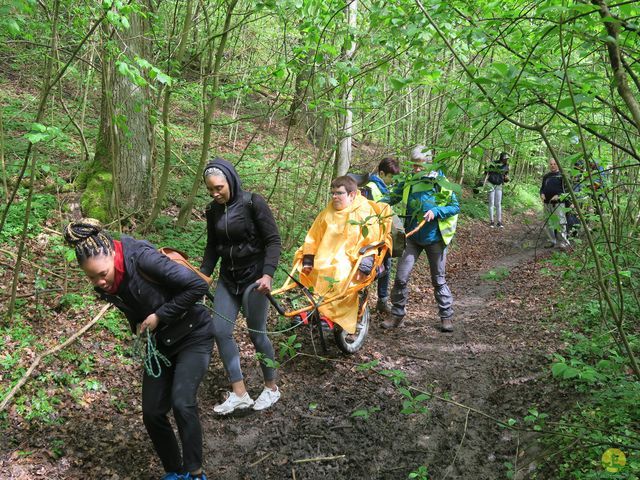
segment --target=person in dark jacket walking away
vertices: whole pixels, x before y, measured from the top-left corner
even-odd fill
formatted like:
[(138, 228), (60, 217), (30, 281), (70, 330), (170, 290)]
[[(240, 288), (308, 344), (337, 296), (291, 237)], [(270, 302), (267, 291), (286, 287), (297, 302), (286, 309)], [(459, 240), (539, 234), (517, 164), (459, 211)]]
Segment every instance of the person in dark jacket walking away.
[[(496, 161), (493, 161), (486, 167), (484, 184), (489, 183), (488, 203), (489, 207), (490, 227), (492, 228), (496, 226), (503, 229), (502, 216), (502, 206), (503, 184), (508, 182), (509, 164), (508, 166), (509, 156), (507, 152), (502, 152)], [(494, 221), (494, 217), (497, 221), (497, 225)], [(494, 216), (495, 209), (495, 218)]]
[(246, 318), (250, 337), (257, 351), (269, 359), (274, 360), (274, 351), (271, 341), (265, 332), (269, 305), (267, 295), (271, 290), (272, 278), (278, 264), (281, 248), (281, 241), (276, 223), (271, 211), (262, 196), (242, 190), (240, 177), (232, 164), (222, 159), (214, 159), (206, 165), (203, 174), (206, 187), (213, 200), (208, 206), (206, 211), (207, 231), (207, 241), (200, 270), (208, 276), (212, 273), (217, 263), (221, 260), (220, 273), (215, 293), (213, 317), (216, 342), (232, 388), (224, 402), (214, 407), (214, 412), (225, 416), (237, 409), (245, 409), (251, 407), (255, 410), (264, 410), (278, 401), (280, 392), (276, 384), (276, 370), (261, 362), (265, 387), (254, 403), (246, 389), (240, 364), (240, 354), (233, 335), (237, 315), (242, 307)]
[(567, 193), (567, 189), (561, 173), (555, 160), (553, 158), (549, 160), (549, 172), (544, 175), (539, 193), (543, 204), (545, 216), (545, 230), (548, 237), (548, 241), (545, 245), (546, 248), (551, 248), (557, 245), (560, 249), (565, 249), (569, 247), (569, 241), (567, 235), (567, 222), (565, 205), (565, 201), (562, 197)]
[[(157, 350), (170, 361), (169, 367), (163, 364), (158, 376), (145, 370), (142, 383), (142, 408), (144, 424), (166, 472), (163, 480), (196, 479), (207, 479), (202, 470), (202, 431), (199, 418), (196, 394), (210, 362), (214, 338), (213, 326), (210, 315), (204, 306), (197, 303), (208, 289), (208, 285), (197, 273), (171, 260), (156, 250), (150, 243), (125, 236), (119, 241), (114, 240), (95, 219), (84, 219), (65, 226), (64, 239), (73, 246), (80, 266), (101, 297), (121, 310), (127, 318), (133, 333), (145, 334), (149, 330), (155, 339)], [(182, 455), (167, 415), (172, 408), (182, 447)]]

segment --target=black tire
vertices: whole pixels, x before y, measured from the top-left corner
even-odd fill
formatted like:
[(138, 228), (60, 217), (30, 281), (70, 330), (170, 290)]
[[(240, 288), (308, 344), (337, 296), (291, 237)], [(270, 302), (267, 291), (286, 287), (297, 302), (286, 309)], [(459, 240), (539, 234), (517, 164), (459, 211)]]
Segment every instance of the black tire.
[(368, 331), (370, 323), (370, 315), (369, 306), (366, 305), (363, 313), (356, 326), (356, 332), (353, 334), (349, 334), (339, 326), (335, 324), (334, 331), (334, 335), (337, 345), (342, 352), (349, 354), (353, 354), (361, 348), (365, 341)]

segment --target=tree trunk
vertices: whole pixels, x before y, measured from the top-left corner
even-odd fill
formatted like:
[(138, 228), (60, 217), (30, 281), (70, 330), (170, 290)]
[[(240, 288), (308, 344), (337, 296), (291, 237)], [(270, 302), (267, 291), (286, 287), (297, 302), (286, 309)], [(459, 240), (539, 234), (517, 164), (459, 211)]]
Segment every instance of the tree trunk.
[[(117, 186), (121, 206), (129, 210), (140, 208), (148, 208), (151, 191), (150, 167), (152, 162), (152, 143), (153, 131), (150, 121), (150, 94), (148, 86), (138, 86), (125, 76), (115, 74), (113, 78), (113, 90), (114, 110), (116, 121), (114, 125), (118, 148), (114, 160), (116, 164), (115, 172), (117, 176), (114, 181)], [(123, 39), (123, 52), (126, 48), (130, 57), (150, 58), (150, 44), (145, 38), (145, 20), (141, 15), (133, 14), (130, 20), (131, 27)]]
[(613, 72), (615, 85), (619, 94), (631, 112), (636, 128), (640, 133), (640, 104), (634, 96), (629, 87), (626, 74), (621, 57), (619, 42), (618, 28), (619, 21), (613, 18), (605, 1), (603, 0), (592, 0), (592, 3), (600, 8), (600, 15), (603, 20), (606, 31), (608, 35), (606, 43), (610, 61)]
[[(289, 125), (294, 126), (298, 125), (304, 113), (308, 87), (308, 83), (310, 80), (311, 72), (308, 66), (301, 63), (299, 63), (295, 81), (293, 98), (289, 109), (288, 116)], [(316, 53), (312, 51), (312, 56)]]
[[(341, 116), (338, 148), (336, 162), (336, 172), (338, 176), (345, 175), (350, 167), (352, 155), (353, 114), (351, 108), (353, 84), (353, 80), (350, 78), (345, 87), (344, 104), (345, 114)], [(346, 15), (350, 33), (356, 30), (357, 23), (357, 0), (352, 0), (347, 6)], [(348, 63), (352, 61), (356, 47), (354, 39), (344, 53), (344, 61)]]
[[(151, 175), (153, 130), (150, 121), (150, 111), (151, 99), (148, 86), (138, 85), (128, 77), (119, 73), (116, 66), (117, 59), (103, 47), (102, 93), (100, 125), (93, 164), (89, 168), (87, 184), (81, 203), (84, 214), (104, 221), (119, 215), (120, 207), (130, 211), (148, 209), (151, 194)], [(145, 35), (147, 21), (140, 15), (133, 13), (129, 17), (130, 29), (117, 32), (113, 38), (117, 38), (118, 50), (125, 53), (131, 61), (136, 57), (146, 59), (150, 58), (150, 45)]]
[(9, 192), (7, 180), (7, 174), (5, 162), (4, 151), (4, 137), (3, 114), (3, 107), (0, 107), (0, 163), (2, 178), (3, 195), (6, 202), (9, 203)]
[(215, 59), (213, 69), (211, 76), (212, 80), (209, 101), (208, 105), (204, 114), (203, 123), (203, 139), (199, 164), (195, 178), (189, 195), (179, 212), (177, 223), (177, 227), (184, 227), (189, 219), (192, 210), (195, 197), (201, 181), (201, 177), (200, 173), (203, 169), (209, 154), (212, 127), (211, 125), (214, 113), (216, 109), (216, 95), (219, 84), (219, 78), (223, 56), (229, 33), (233, 11), (239, 0), (231, 0), (228, 5), (223, 28), (215, 55)]
[[(171, 101), (171, 96), (173, 89), (171, 85), (166, 85), (163, 100), (162, 119), (164, 134), (164, 163), (160, 181), (152, 211), (145, 225), (145, 231), (151, 226), (157, 217), (161, 209), (167, 189), (171, 164), (171, 155), (172, 139), (170, 131), (169, 112)], [(173, 64), (181, 67), (191, 27), (193, 14), (193, 0), (187, 0), (185, 16), (179, 44), (175, 58), (173, 60)], [(180, 73), (177, 68), (170, 71), (174, 74)]]

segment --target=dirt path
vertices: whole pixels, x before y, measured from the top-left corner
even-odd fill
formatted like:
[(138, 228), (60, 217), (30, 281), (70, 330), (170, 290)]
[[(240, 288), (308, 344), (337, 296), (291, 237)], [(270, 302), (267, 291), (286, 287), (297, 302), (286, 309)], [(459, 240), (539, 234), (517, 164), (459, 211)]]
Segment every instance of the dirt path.
[[(364, 349), (353, 357), (342, 357), (333, 346), (328, 355), (330, 362), (308, 357), (298, 357), (281, 369), (283, 398), (271, 412), (218, 419), (205, 411), (208, 471), (221, 479), (402, 479), (422, 465), (428, 466), (429, 478), (490, 479), (505, 477), (505, 462), (514, 462), (525, 440), (497, 427), (493, 421), (438, 400), (427, 401), (428, 413), (401, 414), (404, 398), (389, 379), (371, 371), (359, 372), (355, 365), (380, 359), (379, 367), (403, 372), (412, 386), (428, 390), (502, 419), (521, 416), (543, 396), (539, 380), (549, 370), (546, 355), (556, 348), (558, 341), (547, 333), (536, 317), (549, 287), (540, 281), (539, 264), (533, 264), (535, 234), (518, 225), (497, 231), (478, 225), (461, 229), (455, 251), (449, 257), (449, 282), (456, 298), (456, 329), (451, 335), (439, 332), (425, 261), (414, 271), (409, 313), (403, 328), (389, 332), (383, 330), (376, 316)], [(224, 389), (220, 368), (215, 368), (205, 390), (215, 397)], [(249, 372), (248, 384), (256, 395), (259, 389), (258, 371)], [(303, 352), (314, 353), (305, 334)], [(368, 418), (351, 416), (356, 411), (368, 410)]]
[[(525, 445), (533, 442), (496, 426), (495, 422), (461, 407), (436, 399), (417, 404), (425, 413), (402, 413), (407, 399), (390, 379), (372, 370), (360, 370), (357, 365), (378, 360), (377, 370), (386, 369), (405, 376), (408, 384), (502, 419), (522, 417), (530, 406), (548, 407), (549, 392), (547, 355), (558, 348), (559, 340), (539, 319), (550, 307), (547, 297), (554, 287), (539, 271), (542, 265), (534, 262), (536, 233), (521, 225), (509, 225), (502, 231), (467, 222), (461, 226), (448, 261), (448, 280), (455, 297), (456, 319), (453, 334), (440, 333), (425, 259), (421, 260), (413, 273), (409, 311), (403, 328), (389, 332), (380, 327), (381, 318), (375, 317), (364, 349), (350, 357), (343, 356), (331, 342), (326, 361), (314, 356), (308, 328), (300, 331), (302, 354), (280, 368), (282, 399), (274, 408), (262, 413), (249, 412), (221, 419), (211, 411), (227, 387), (220, 359), (216, 354), (199, 395), (205, 439), (205, 467), (210, 479), (313, 480), (406, 479), (409, 473), (426, 465), (430, 479), (505, 479), (506, 462), (528, 465), (533, 454), (521, 456)], [(82, 405), (70, 398), (59, 409), (62, 422), (26, 428), (18, 424), (0, 440), (0, 479), (47, 479), (103, 478), (113, 480), (159, 478), (162, 473), (141, 421), (139, 366), (114, 363), (105, 356), (96, 366), (95, 374), (111, 383), (116, 376), (122, 387), (85, 396)], [(245, 331), (237, 334), (243, 353), (243, 364), (250, 392), (254, 398), (260, 393), (260, 375)], [(89, 351), (117, 346), (107, 331), (83, 339), (81, 347)], [(65, 369), (64, 361), (52, 364), (52, 369)]]

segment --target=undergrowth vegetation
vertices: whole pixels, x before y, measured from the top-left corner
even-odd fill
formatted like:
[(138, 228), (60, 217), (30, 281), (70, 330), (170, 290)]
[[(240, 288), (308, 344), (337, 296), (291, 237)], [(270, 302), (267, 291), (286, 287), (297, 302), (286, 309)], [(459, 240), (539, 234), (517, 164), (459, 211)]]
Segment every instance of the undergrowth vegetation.
[[(548, 465), (545, 470), (554, 473), (558, 479), (635, 479), (640, 477), (640, 436), (637, 429), (640, 424), (640, 385), (629, 366), (629, 360), (602, 299), (594, 299), (591, 288), (594, 264), (589, 257), (578, 256), (554, 256), (554, 262), (564, 270), (561, 281), (567, 296), (555, 298), (559, 309), (554, 316), (563, 320), (563, 328), (557, 330), (567, 345), (564, 351), (553, 354), (550, 367), (553, 377), (565, 388), (574, 391), (577, 401), (559, 421), (546, 425), (555, 434), (544, 438), (543, 442), (551, 453), (548, 458), (554, 469)], [(628, 319), (640, 319), (640, 308), (633, 298), (639, 286), (636, 266), (634, 274), (625, 278), (624, 297)], [(640, 352), (640, 335), (634, 333), (634, 324), (629, 320), (627, 339), (633, 351)], [(606, 452), (616, 449), (624, 453), (625, 459), (607, 467)], [(612, 269), (612, 265), (605, 264), (605, 268)]]

